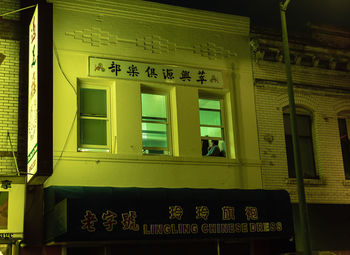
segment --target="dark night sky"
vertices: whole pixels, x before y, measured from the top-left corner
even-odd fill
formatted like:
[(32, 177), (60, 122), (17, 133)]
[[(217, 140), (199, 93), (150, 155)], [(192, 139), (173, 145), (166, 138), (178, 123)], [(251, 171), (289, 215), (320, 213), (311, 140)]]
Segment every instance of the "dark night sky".
[[(288, 6), (287, 13), (287, 20), (288, 28), (295, 31), (301, 31), (305, 29), (308, 22), (319, 25), (324, 24), (330, 25), (350, 30), (350, 0), (291, 0)], [(260, 25), (275, 28), (280, 28), (280, 21), (279, 0), (216, 0), (212, 1), (198, 0), (147, 0), (150, 1), (186, 7), (232, 14), (250, 17), (252, 25)]]

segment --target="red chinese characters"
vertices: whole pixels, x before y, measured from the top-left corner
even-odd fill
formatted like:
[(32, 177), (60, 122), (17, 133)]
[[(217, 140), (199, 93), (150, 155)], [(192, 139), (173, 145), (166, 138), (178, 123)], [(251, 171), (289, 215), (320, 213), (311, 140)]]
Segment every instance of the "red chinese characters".
[(108, 232), (113, 231), (114, 225), (117, 225), (117, 220), (114, 219), (117, 217), (117, 213), (113, 212), (114, 211), (107, 210), (106, 212), (102, 214), (103, 225)]
[(174, 219), (181, 220), (183, 215), (183, 210), (181, 206), (176, 205), (174, 206), (169, 206), (169, 219)]
[(207, 206), (196, 206), (196, 219), (202, 219), (207, 220), (209, 216), (209, 210)]
[(231, 206), (224, 206), (220, 209), (222, 209), (222, 220), (235, 220), (235, 208)]
[(136, 219), (137, 215), (135, 211), (130, 211), (127, 213), (123, 213), (122, 216), (122, 220), (121, 222), (123, 226), (123, 230), (128, 230), (137, 231), (139, 230), (139, 226), (140, 225), (136, 224)]
[(85, 219), (81, 220), (82, 225), (81, 228), (83, 230), (87, 230), (89, 232), (94, 232), (96, 231), (95, 224), (98, 220), (95, 214), (90, 211), (91, 210), (86, 210), (85, 213), (84, 218)]
[(245, 209), (245, 213), (248, 221), (253, 220), (258, 220), (258, 211), (256, 207), (247, 206)]

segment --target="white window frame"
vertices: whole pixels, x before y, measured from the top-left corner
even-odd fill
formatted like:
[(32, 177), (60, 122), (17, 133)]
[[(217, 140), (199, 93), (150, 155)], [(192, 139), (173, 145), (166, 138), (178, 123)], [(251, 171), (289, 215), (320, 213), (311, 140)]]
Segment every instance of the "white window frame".
[[(82, 82), (78, 84), (77, 107), (78, 105), (77, 122), (77, 137), (78, 141), (77, 148), (79, 152), (111, 152), (111, 109), (111, 90), (110, 85), (106, 84), (92, 83), (86, 82)], [(83, 88), (101, 90), (106, 90), (106, 108), (107, 116), (105, 117), (80, 116), (80, 89)], [(87, 119), (106, 120), (106, 145), (102, 145), (82, 144), (80, 142), (80, 119)]]

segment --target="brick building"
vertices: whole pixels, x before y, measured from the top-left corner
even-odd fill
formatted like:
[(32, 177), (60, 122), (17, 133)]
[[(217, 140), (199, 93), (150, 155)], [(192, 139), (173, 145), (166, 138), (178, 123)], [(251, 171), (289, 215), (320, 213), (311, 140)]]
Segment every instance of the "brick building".
[[(350, 198), (349, 173), (349, 142), (348, 138), (350, 101), (350, 35), (347, 31), (328, 27), (310, 26), (309, 34), (291, 34), (289, 41), (291, 53), (293, 81), (294, 85), (298, 132), (300, 144), (302, 168), (304, 172), (304, 178), (306, 197), (309, 209), (312, 241), (313, 250), (349, 250), (345, 236), (349, 236), (348, 227), (350, 223), (346, 215), (349, 211)], [(291, 153), (290, 131), (287, 88), (281, 38), (280, 34), (259, 28), (253, 28), (251, 35), (253, 73), (255, 88), (260, 153), (262, 162), (262, 184), (264, 188), (269, 189), (283, 188), (289, 192), (293, 203), (297, 202), (297, 189)], [(298, 212), (295, 204), (294, 209), (297, 248), (301, 248), (301, 240), (298, 240)]]
[(1, 213), (0, 222), (0, 251), (4, 254), (8, 254), (12, 251), (14, 252), (18, 251), (19, 241), (23, 239), (24, 200), (25, 187), (24, 178), (19, 176), (19, 171), (16, 162), (16, 158), (19, 144), (18, 143), (18, 122), (20, 71), (20, 59), (21, 29), (19, 18), (19, 13), (6, 14), (19, 8), (21, 2), (17, 1), (3, 0), (0, 6), (0, 103), (0, 179), (1, 183), (0, 194)]

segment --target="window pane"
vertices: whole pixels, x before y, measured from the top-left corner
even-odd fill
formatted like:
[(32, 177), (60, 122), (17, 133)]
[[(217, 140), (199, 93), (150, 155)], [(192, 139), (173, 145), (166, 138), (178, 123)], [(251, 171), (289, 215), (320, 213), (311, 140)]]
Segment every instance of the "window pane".
[(338, 121), (339, 133), (340, 137), (341, 149), (342, 153), (344, 170), (346, 179), (350, 179), (350, 142), (348, 136), (346, 121), (347, 120), (343, 118), (339, 118)]
[(107, 145), (107, 135), (106, 120), (84, 119), (80, 119), (80, 144), (102, 145)]
[(142, 123), (142, 135), (143, 147), (162, 147), (166, 148), (168, 146), (167, 143), (167, 128), (166, 124), (150, 123)]
[[(297, 126), (299, 145), (300, 161), (302, 170), (304, 174), (304, 178), (313, 178), (317, 177), (315, 168), (313, 148), (312, 135), (311, 127), (312, 121), (311, 116), (305, 115), (296, 115)], [(283, 117), (284, 123), (285, 137), (289, 177), (294, 178), (296, 177), (295, 172), (293, 149), (291, 130), (290, 119), (290, 114), (284, 114)]]
[[(298, 135), (301, 136), (311, 136), (311, 117), (306, 115), (296, 115), (296, 119)], [(284, 124), (285, 133), (286, 135), (290, 135), (291, 134), (290, 115), (288, 114), (283, 114)]]
[(309, 137), (303, 138), (305, 137), (299, 137), (300, 156), (301, 164), (302, 169), (304, 174), (304, 178), (312, 178), (316, 177), (314, 161), (313, 152), (313, 147), (311, 138)]
[(142, 117), (150, 117), (161, 118), (165, 118), (167, 117), (166, 110), (166, 97), (165, 95), (145, 94), (144, 93), (140, 96), (142, 96)]
[(301, 136), (311, 136), (311, 117), (306, 115), (297, 115), (297, 127), (298, 135)]
[(222, 130), (221, 128), (209, 127), (200, 127), (201, 135), (201, 137), (207, 137), (205, 136), (212, 137), (222, 138)]
[(199, 108), (211, 109), (220, 110), (220, 101), (218, 100), (203, 99), (199, 99)]
[(80, 114), (83, 115), (90, 115), (107, 116), (106, 97), (106, 90), (98, 89), (94, 89), (80, 88)]
[(291, 133), (290, 119), (290, 115), (288, 114), (283, 114), (284, 127), (285, 135), (290, 135)]
[(214, 111), (200, 110), (200, 124), (203, 125), (213, 125), (220, 126), (221, 124), (221, 115), (220, 111)]

